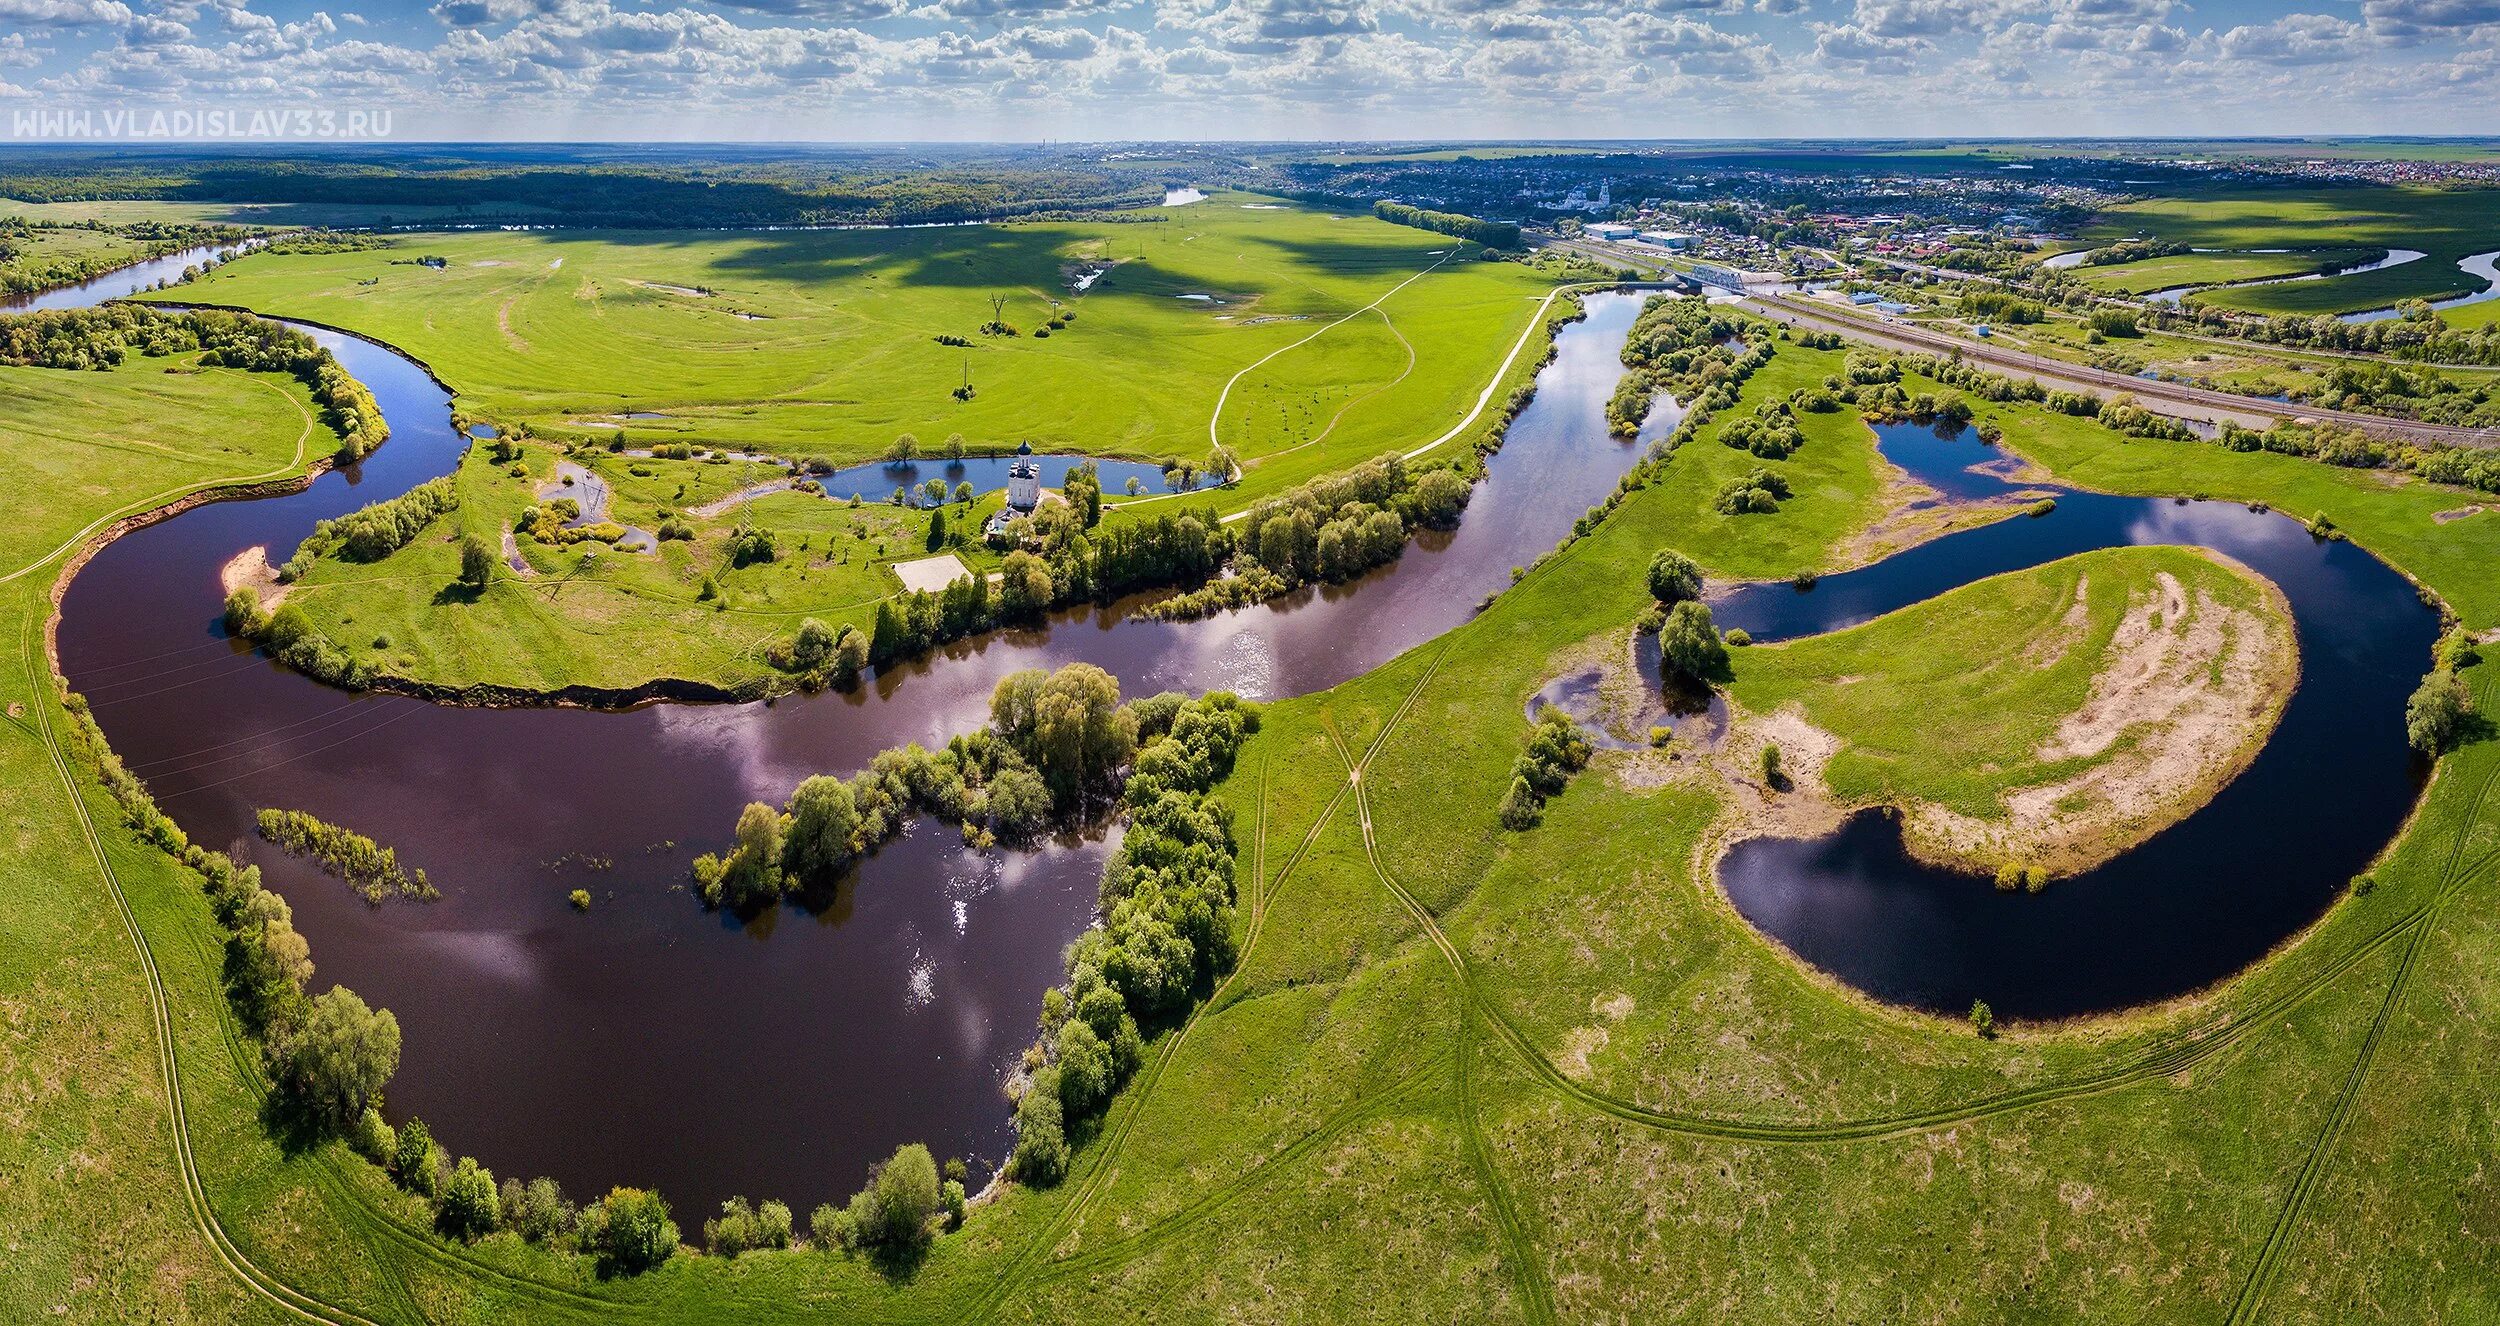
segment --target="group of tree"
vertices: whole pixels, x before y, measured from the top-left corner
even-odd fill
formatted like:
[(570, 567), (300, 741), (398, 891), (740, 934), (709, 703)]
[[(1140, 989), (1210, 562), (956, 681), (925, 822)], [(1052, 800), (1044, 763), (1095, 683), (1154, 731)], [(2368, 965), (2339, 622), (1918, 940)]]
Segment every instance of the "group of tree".
[(2043, 303), (1997, 289), (1979, 289), (1963, 294), (1958, 301), (1960, 314), (1967, 320), (1982, 320), (2005, 324), (2029, 324), (2043, 322), (2048, 314)]
[(1031, 1069), (1017, 1102), (1018, 1135), (1009, 1172), (1022, 1183), (1050, 1185), (1066, 1174), (1072, 1140), (1091, 1126), (1143, 1058), (1141, 1026), (1178, 1015), (1193, 993), (1230, 966), (1236, 953), (1232, 917), (1235, 862), (1230, 810), (1208, 793), (1230, 771), (1242, 743), (1258, 727), (1258, 710), (1226, 691), (1191, 699), (1166, 693), (1127, 706), (1135, 724), (1137, 751), (1121, 792), (1129, 823), (1121, 845), (1105, 868), (1099, 904), (1100, 923), (1068, 950), (1068, 982), (1044, 993), (1040, 1041), (1026, 1056)]
[(285, 602), (274, 612), (263, 612), (258, 591), (248, 585), (233, 590), (224, 604), (223, 622), (230, 636), (255, 643), (272, 658), (309, 677), (351, 690), (361, 690), (372, 683), (370, 667), (317, 628), (297, 602)]
[(578, 1209), (553, 1178), (498, 1180), (490, 1169), (472, 1157), (451, 1158), (421, 1119), (413, 1118), (394, 1129), (376, 1107), (366, 1106), (346, 1135), (351, 1147), (384, 1170), (399, 1188), (431, 1204), (435, 1228), (446, 1236), (469, 1243), (502, 1232), (553, 1251), (578, 1253), (595, 1258), (605, 1274), (638, 1274), (658, 1266), (676, 1253), (682, 1236), (660, 1194), (623, 1185)]
[[(862, 1251), (890, 1263), (908, 1265), (919, 1257), (938, 1233), (961, 1225), (966, 1208), (965, 1167), (960, 1160), (949, 1160), (942, 1171), (925, 1145), (914, 1143), (899, 1146), (892, 1156), (872, 1167), (868, 1183), (842, 1206), (821, 1205), (810, 1216), (810, 1235), (816, 1247), (829, 1251)], [(784, 1209), (776, 1226), (760, 1214), (753, 1221), (756, 1233), (767, 1236), (778, 1233), (780, 1241), (761, 1246), (787, 1246), (787, 1213)], [(724, 1225), (735, 1230), (737, 1212), (724, 1208)], [(723, 1251), (716, 1240), (712, 1240), (715, 1252)]]
[(1383, 220), (1449, 235), (1480, 244), (1490, 249), (1513, 250), (1521, 247), (1521, 227), (1516, 223), (1489, 221), (1457, 213), (1434, 211), (1385, 200), (1373, 204), (1373, 213)]
[(452, 476), (443, 476), (415, 486), (398, 496), (378, 501), (342, 516), (320, 520), (277, 572), (281, 582), (291, 582), (309, 571), (314, 560), (333, 553), (353, 562), (376, 562), (414, 541), (435, 520), (458, 507), (459, 495)]
[(1231, 575), (1152, 606), (1149, 614), (1167, 620), (1183, 620), (1270, 599), (1307, 584), (1342, 581), (1402, 555), (1410, 528), (1445, 528), (1457, 522), (1472, 492), (1468, 480), (1449, 466), (1410, 467), (1402, 457), (1392, 452), (1338, 473), (1313, 479), (1284, 494), (1255, 503), (1246, 514), (1231, 561)]
[(1502, 825), (1517, 832), (1540, 823), (1546, 801), (1564, 789), (1572, 775), (1586, 766), (1593, 752), (1591, 743), (1568, 714), (1553, 705), (1541, 707), (1521, 755), (1513, 762), (1513, 777), (1497, 810)]
[(1711, 408), (1724, 409), (1734, 403), (1736, 391), (1749, 374), (1770, 356), (1769, 343), (1752, 344), (1743, 339), (1744, 321), (1703, 298), (1659, 295), (1648, 298), (1630, 330), (1620, 356), (1627, 369), (1608, 404), (1609, 427), (1617, 436), (1633, 437), (1645, 421), (1658, 394), (1663, 391), (1689, 404), (1712, 400)]
[(1728, 480), (1718, 491), (1714, 499), (1714, 508), (1722, 515), (1769, 514), (1780, 510), (1779, 503), (1792, 495), (1792, 487), (1782, 475), (1763, 467), (1756, 467), (1746, 474)]
[(928, 815), (956, 824), (969, 842), (1029, 841), (1056, 822), (1085, 815), (1114, 797), (1137, 741), (1137, 707), (1121, 705), (1116, 679), (1093, 665), (1073, 664), (1051, 673), (1025, 669), (1000, 680), (993, 695), (991, 727), (955, 737), (935, 752), (915, 744), (877, 754), (867, 769), (848, 780), (820, 774), (802, 782), (782, 807), (752, 802), (741, 814), (728, 852), (701, 855), (692, 866), (698, 891), (708, 904), (747, 911), (791, 894), (830, 892), (857, 862), (901, 832), (915, 816)]
[(289, 854), (312, 858), (329, 874), (344, 881), (370, 904), (394, 895), (428, 901), (439, 896), (421, 869), (412, 876), (400, 866), (394, 849), (380, 845), (368, 837), (301, 811), (264, 808), (257, 813), (257, 829), (262, 837)]
[(218, 310), (164, 310), (129, 304), (111, 304), (90, 308), (42, 311), (0, 317), (0, 364), (71, 369), (109, 369), (120, 365), (132, 351), (154, 358), (197, 351), (204, 366), (289, 374), (303, 383), (322, 410), (325, 423), (339, 436), (338, 456), (343, 463), (363, 458), (388, 437), (388, 429), (375, 398), (324, 349), (302, 333), (264, 319)]
[(2409, 698), (2406, 710), (2406, 724), (2409, 743), (2423, 754), (2436, 757), (2458, 745), (2479, 722), (2471, 692), (2459, 674), (2461, 669), (2479, 662), (2471, 638), (2459, 628), (2442, 639), (2434, 667)]
[(1767, 460), (1786, 460), (1804, 445), (1804, 438), (1787, 402), (1774, 400), (1757, 406), (1754, 416), (1730, 420), (1720, 432), (1720, 441), (1727, 446)]

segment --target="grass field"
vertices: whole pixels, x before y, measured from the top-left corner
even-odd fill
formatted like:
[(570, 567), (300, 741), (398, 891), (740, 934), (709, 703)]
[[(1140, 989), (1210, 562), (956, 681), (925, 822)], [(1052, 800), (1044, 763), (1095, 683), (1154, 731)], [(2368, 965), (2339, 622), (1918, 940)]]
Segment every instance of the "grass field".
[[(975, 450), (1036, 449), (1202, 462), (1220, 440), (1245, 462), (1244, 495), (1274, 490), (1382, 451), (1427, 443), (1465, 415), (1551, 285), (1520, 264), (1479, 262), (1448, 237), (1374, 220), (1229, 195), (1123, 223), (1042, 223), (892, 230), (632, 233), (488, 232), (404, 237), (382, 252), (248, 257), (178, 294), (362, 331), (418, 356), (451, 384), (474, 417), (580, 437), (625, 428), (637, 442), (687, 441), (853, 461), (876, 457), (904, 431), (928, 443), (962, 432)], [(995, 298), (1018, 335), (984, 335)], [(1076, 319), (1053, 333), (1046, 324), (1062, 310)], [(968, 371), (975, 395), (954, 398)]]
[[(1703, 436), (1606, 520), (1459, 629), (1335, 690), (1274, 705), (1223, 790), (1241, 849), (1240, 963), (1191, 1020), (1156, 1035), (1144, 1067), (1056, 1190), (1008, 1189), (907, 1277), (811, 1251), (677, 1259), (654, 1275), (613, 1281), (500, 1236), (463, 1248), (424, 1234), (419, 1211), (334, 1147), (286, 1156), (258, 1128), (250, 1057), (223, 1022), (205, 913), (194, 889), (126, 841), (92, 788), (85, 795), (164, 970), (204, 1188), (234, 1246), (270, 1279), (374, 1321), (898, 1319), (1039, 1322), (1278, 1320), (2486, 1321), (2500, 1306), (2489, 1277), (2489, 1064), (2499, 1052), (2500, 741), (2452, 754), (2370, 894), (2345, 898), (2301, 941), (2205, 996), (2125, 1016), (1977, 1039), (1966, 1026), (1871, 1005), (1802, 970), (1738, 920), (1695, 863), (1727, 793), (1705, 777), (1655, 776), (1652, 755), (1602, 753), (1524, 834), (1496, 822), (1531, 693), (1646, 607), (1642, 568), (1658, 546), (1682, 546), (1726, 575), (1838, 566), (1883, 512), (1881, 467), (1866, 430), (1817, 426), (1790, 466), (1824, 476), (1730, 545), (1692, 495), (1737, 454)], [(17, 1274), (0, 1280), (0, 1317), (274, 1319), (188, 1235), (155, 1091), (144, 992), (31, 725), (12, 722), (1, 756), (16, 840), (1, 869), (12, 1018), (5, 1132)], [(2433, 527), (2458, 495), (2290, 459), (2120, 439), (2088, 421), (1999, 408), (2009, 443), (2074, 481), (2120, 491), (2197, 491), (2322, 511), (2487, 627), (2500, 618), (2489, 516)], [(1784, 346), (1744, 404), (1821, 373), (1817, 358)], [(1952, 642), (1974, 656), (2021, 646), (2019, 621)], [(2139, 588), (2160, 556), (2108, 558), (2099, 579)], [(2500, 697), (2488, 664), (2467, 674), (2486, 709)], [(288, 439), (268, 436), (255, 465), (283, 462)], [(62, 508), (54, 541), (97, 513)]]
[(2344, 277), (2209, 293), (2196, 297), (2202, 302), (2262, 313), (2315, 313), (2353, 311), (2389, 306), (2404, 298), (2431, 298), (2479, 289), (2482, 283), (2457, 270), (2458, 259), (2500, 247), (2500, 195), (2484, 188), (2344, 187), (2337, 188), (2201, 193), (2132, 203), (2104, 213), (2090, 233), (2105, 241), (2147, 235), (2204, 249), (2312, 248), (2323, 245), (2425, 251), (2426, 257), (2403, 265)]
[(1906, 812), (1907, 837), (1918, 855), (1983, 872), (2012, 862), (2071, 874), (2134, 846), (2205, 802), (2261, 749), (2299, 672), (2288, 611), (2264, 580), (2196, 550), (2155, 547), (2103, 550), (1974, 583), (1850, 630), (1739, 652), (1730, 696), (1753, 715), (1797, 716), (1834, 747), (1814, 754), (1808, 794), (1849, 808), (1888, 804)]
[(2168, 256), (2129, 263), (2080, 267), (2075, 274), (2087, 284), (2115, 293), (2144, 294), (2185, 286), (2212, 285), (2298, 275), (2318, 271), (2328, 262), (2354, 263), (2372, 260), (2380, 255), (2374, 250), (2334, 249), (2270, 254), (2193, 254)]
[(115, 233), (80, 229), (39, 229), (10, 241), (19, 250), (16, 259), (0, 265), (0, 280), (29, 289), (39, 289), (77, 279), (98, 269), (137, 261), (147, 253), (145, 244)]

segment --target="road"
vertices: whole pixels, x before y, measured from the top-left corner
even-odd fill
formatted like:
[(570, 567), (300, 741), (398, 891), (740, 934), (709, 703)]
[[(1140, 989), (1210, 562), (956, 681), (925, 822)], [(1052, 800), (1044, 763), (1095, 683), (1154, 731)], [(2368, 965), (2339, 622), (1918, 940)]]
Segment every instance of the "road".
[(2048, 386), (2129, 394), (2146, 406), (2177, 417), (2261, 428), (2292, 419), (2340, 424), (2377, 437), (2436, 444), (2484, 447), (2500, 446), (2495, 432), (2276, 402), (2179, 383), (2140, 378), (1965, 339), (1906, 324), (1873, 321), (1818, 309), (1806, 301), (1778, 296), (1749, 296), (1744, 302), (1753, 312), (1801, 327), (1835, 332), (1853, 340), (1905, 352), (1951, 355)]
[[(2374, 436), (2412, 442), (2489, 448), (2500, 447), (2500, 430), (2466, 428), (2271, 401), (2213, 389), (2135, 377), (1904, 324), (1875, 321), (1823, 309), (1805, 300), (1757, 293), (1743, 301), (1750, 311), (1801, 327), (1836, 332), (1849, 339), (1891, 350), (1922, 354), (1959, 355), (1967, 361), (2055, 388), (2129, 394), (2144, 406), (2175, 417), (2261, 429), (2293, 419), (2340, 424)], [(1556, 240), (1548, 246), (1615, 265), (1643, 265), (1670, 270), (1656, 258), (1586, 241)]]

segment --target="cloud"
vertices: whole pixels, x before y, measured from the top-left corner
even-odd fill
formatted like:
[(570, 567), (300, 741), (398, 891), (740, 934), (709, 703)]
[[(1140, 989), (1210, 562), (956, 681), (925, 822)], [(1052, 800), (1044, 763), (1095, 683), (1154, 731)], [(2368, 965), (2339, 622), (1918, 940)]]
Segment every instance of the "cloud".
[(1935, 44), (1922, 37), (1881, 35), (1853, 23), (1844, 25), (1816, 25), (1817, 38), (1813, 53), (1817, 62), (1882, 74), (1911, 74), (1918, 66), (1918, 62), (1936, 50)]
[(2361, 24), (2328, 15), (2291, 13), (2264, 25), (2242, 25), (2224, 32), (2219, 39), (2219, 52), (2226, 60), (2259, 62), (2274, 65), (2308, 65), (2350, 58), (2354, 44), (2368, 40), (2368, 30)]
[(2363, 20), (2372, 31), (2390, 38), (2413, 40), (2441, 34), (2500, 28), (2500, 0), (2365, 0), (2362, 6)]

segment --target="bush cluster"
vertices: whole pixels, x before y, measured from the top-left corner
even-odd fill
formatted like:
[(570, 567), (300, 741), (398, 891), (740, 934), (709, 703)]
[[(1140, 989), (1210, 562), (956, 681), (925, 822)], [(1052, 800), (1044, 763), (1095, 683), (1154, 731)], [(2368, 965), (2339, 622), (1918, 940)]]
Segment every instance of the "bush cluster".
[(347, 560), (359, 562), (378, 561), (410, 543), (440, 516), (458, 507), (459, 499), (452, 477), (444, 476), (415, 486), (396, 497), (379, 501), (342, 516), (320, 521), (278, 571), (280, 581), (291, 582), (306, 573), (316, 559), (334, 552)]
[(1519, 832), (1540, 823), (1545, 802), (1565, 788), (1571, 775), (1586, 767), (1593, 753), (1591, 744), (1568, 714), (1550, 704), (1542, 707), (1527, 739), (1525, 751), (1513, 762), (1513, 777), (1499, 806), (1499, 820), (1507, 828)]
[(1756, 467), (1747, 474), (1730, 480), (1719, 489), (1714, 499), (1714, 508), (1723, 515), (1764, 514), (1777, 512), (1781, 501), (1791, 496), (1791, 487), (1784, 477), (1766, 468)]
[(429, 901), (439, 896), (420, 868), (413, 878), (399, 866), (394, 849), (381, 846), (372, 839), (300, 811), (263, 808), (256, 815), (259, 835), (292, 855), (313, 857), (326, 872), (345, 881), (370, 903), (377, 903), (392, 894)]
[[(1767, 341), (1759, 351), (1738, 338), (1745, 323), (1701, 297), (1651, 296), (1629, 332), (1620, 358), (1627, 369), (1608, 405), (1609, 428), (1618, 436), (1635, 436), (1659, 392), (1668, 391), (1684, 400), (1703, 398), (1731, 379), (1739, 383), (1767, 356)], [(1734, 403), (1732, 388), (1716, 409)]]
[(1187, 620), (1273, 598), (1307, 584), (1340, 582), (1402, 555), (1410, 528), (1455, 525), (1471, 494), (1471, 483), (1456, 470), (1442, 465), (1412, 470), (1398, 454), (1388, 453), (1337, 474), (1322, 476), (1250, 508), (1234, 547), (1230, 575), (1151, 606), (1146, 614), (1163, 620)]

